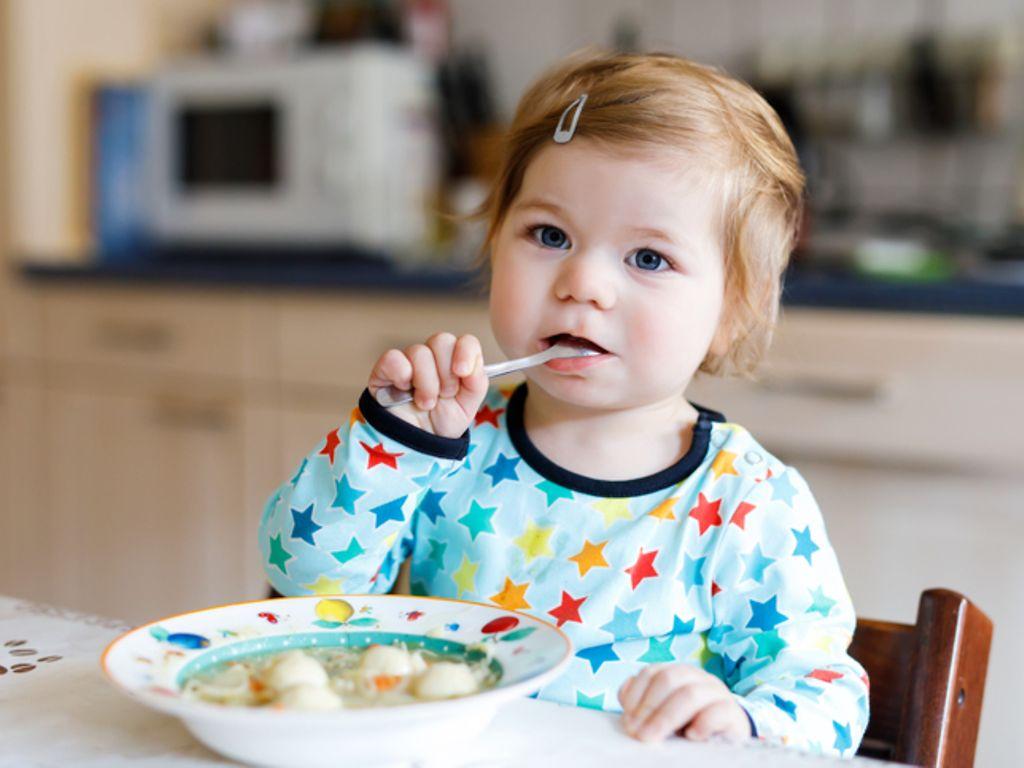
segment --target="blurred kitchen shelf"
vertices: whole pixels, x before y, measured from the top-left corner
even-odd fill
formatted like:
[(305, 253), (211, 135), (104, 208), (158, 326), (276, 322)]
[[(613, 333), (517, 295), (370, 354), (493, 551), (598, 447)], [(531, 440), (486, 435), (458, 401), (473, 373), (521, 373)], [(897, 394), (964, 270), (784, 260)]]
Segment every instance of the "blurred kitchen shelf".
[(900, 281), (867, 277), (841, 271), (800, 265), (791, 267), (786, 275), (783, 292), (783, 304), (787, 306), (941, 314), (1024, 317), (1024, 282), (1007, 282), (961, 277), (938, 281)]
[(437, 261), (406, 265), (357, 249), (250, 250), (218, 248), (214, 250), (193, 250), (156, 254), (128, 261), (115, 261), (98, 258), (79, 264), (52, 264), (26, 259), (22, 261), (22, 275), (35, 280), (175, 284), (246, 288), (331, 290), (356, 289), (403, 293), (440, 293), (479, 294), (482, 290), (477, 271), (447, 266)]
[[(235, 254), (204, 258), (161, 258), (129, 263), (110, 263), (101, 261), (81, 265), (25, 263), (21, 273), (34, 282), (139, 283), (251, 289), (352, 290), (402, 294), (450, 294), (468, 297), (485, 293), (485, 282), (479, 271), (438, 265), (404, 266), (362, 255), (351, 258), (262, 253), (257, 259)], [(990, 279), (983, 277), (959, 277), (944, 281), (920, 282), (882, 280), (804, 262), (793, 265), (786, 276), (782, 302), (788, 306), (943, 314), (1024, 317), (1024, 281)]]

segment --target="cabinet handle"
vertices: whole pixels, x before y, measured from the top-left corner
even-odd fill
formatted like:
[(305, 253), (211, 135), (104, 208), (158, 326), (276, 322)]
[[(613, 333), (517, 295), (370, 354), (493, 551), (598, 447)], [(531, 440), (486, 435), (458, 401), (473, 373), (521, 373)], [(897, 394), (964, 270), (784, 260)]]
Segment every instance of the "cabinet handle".
[(829, 400), (872, 402), (878, 402), (888, 395), (890, 387), (888, 382), (876, 380), (848, 381), (803, 374), (790, 376), (769, 375), (758, 382), (759, 388), (771, 393), (785, 395), (810, 397)]
[(100, 322), (96, 332), (97, 341), (101, 346), (111, 349), (147, 353), (156, 353), (168, 350), (172, 345), (173, 333), (168, 327), (155, 323), (135, 323), (112, 320)]
[(222, 432), (231, 426), (231, 414), (229, 406), (219, 402), (197, 402), (168, 397), (159, 400), (154, 404), (153, 415), (154, 422), (163, 427), (174, 429), (199, 430), (213, 432)]

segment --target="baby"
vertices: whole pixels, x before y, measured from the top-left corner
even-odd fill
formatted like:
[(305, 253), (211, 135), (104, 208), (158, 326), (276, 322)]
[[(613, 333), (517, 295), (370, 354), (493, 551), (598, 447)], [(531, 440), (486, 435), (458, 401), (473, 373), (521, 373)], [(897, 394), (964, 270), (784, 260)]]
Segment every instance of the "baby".
[[(669, 55), (588, 55), (572, 57), (545, 75), (525, 93), (511, 126), (503, 167), (487, 205), (491, 321), (495, 337), (509, 358), (527, 356), (560, 341), (598, 353), (530, 369), (522, 385), (489, 390), (478, 339), (439, 332), (424, 343), (386, 352), (375, 364), (357, 410), (304, 460), (297, 474), (269, 499), (259, 539), (270, 581), (283, 594), (387, 592), (404, 560), (410, 559), (412, 592), (489, 603), (553, 621), (569, 635), (577, 652), (566, 674), (538, 692), (541, 699), (622, 713), (625, 730), (638, 739), (752, 737), (848, 757), (856, 751), (868, 718), (867, 677), (847, 652), (856, 617), (815, 501), (801, 475), (768, 453), (744, 428), (683, 396), (695, 373), (750, 373), (767, 347), (778, 310), (781, 274), (791, 251), (801, 209), (803, 178), (793, 147), (773, 110), (747, 85), (711, 68)], [(384, 386), (413, 391), (415, 402), (386, 411), (374, 398)]]

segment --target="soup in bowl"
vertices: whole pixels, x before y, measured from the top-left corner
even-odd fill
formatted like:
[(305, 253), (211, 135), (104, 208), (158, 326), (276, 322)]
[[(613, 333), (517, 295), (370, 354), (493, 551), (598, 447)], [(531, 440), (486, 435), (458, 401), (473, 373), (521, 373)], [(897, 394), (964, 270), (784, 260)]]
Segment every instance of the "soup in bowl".
[(144, 705), (180, 718), (201, 742), (229, 757), (259, 765), (370, 765), (422, 759), (465, 744), (487, 726), (503, 702), (533, 693), (562, 673), (573, 652), (568, 638), (553, 625), (529, 615), (482, 604), (434, 598), (391, 595), (353, 595), (282, 598), (218, 607), (169, 617), (128, 632), (109, 645), (102, 658), (104, 672), (115, 686)]

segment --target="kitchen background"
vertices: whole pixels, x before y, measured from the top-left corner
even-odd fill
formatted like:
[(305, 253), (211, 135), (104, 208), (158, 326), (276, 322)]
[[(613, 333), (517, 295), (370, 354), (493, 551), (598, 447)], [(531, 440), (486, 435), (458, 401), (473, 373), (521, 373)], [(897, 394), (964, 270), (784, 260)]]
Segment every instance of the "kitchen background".
[(1024, 404), (1024, 8), (1018, 0), (533, 0), (281, 1), (177, 0), (5, 0), (0, 22), (0, 479), (0, 592), (138, 621), (209, 604), (259, 597), (266, 592), (254, 538), (263, 499), (350, 409), (378, 352), (442, 329), (481, 334), (489, 359), (500, 359), (471, 270), (480, 226), (441, 214), (469, 211), (480, 201), (494, 167), (502, 129), (525, 85), (554, 59), (586, 45), (678, 52), (722, 67), (753, 82), (779, 110), (795, 138), (809, 177), (810, 210), (786, 283), (783, 322), (758, 382), (699, 380), (691, 398), (724, 411), (806, 475), (819, 500), (858, 611), (866, 616), (912, 623), (921, 590), (938, 585), (963, 591), (996, 622), (977, 764), (1017, 765), (1015, 694), (1024, 684), (1015, 641), (1024, 631), (1024, 570), (1017, 564), (1024, 535)]

